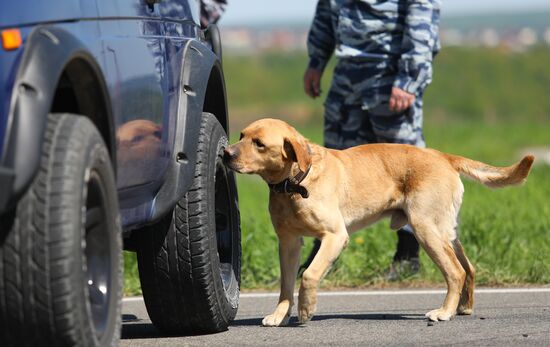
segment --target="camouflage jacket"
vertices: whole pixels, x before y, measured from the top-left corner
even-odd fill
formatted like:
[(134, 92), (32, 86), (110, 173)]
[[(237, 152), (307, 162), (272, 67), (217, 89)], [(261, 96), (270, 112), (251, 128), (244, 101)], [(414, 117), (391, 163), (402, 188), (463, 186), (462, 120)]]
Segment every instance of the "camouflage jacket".
[(227, 5), (227, 0), (201, 0), (200, 4), (201, 6), (201, 26), (206, 27), (211, 23), (216, 23), (224, 12)]
[(411, 93), (416, 93), (419, 88), (423, 88), (431, 82), (433, 57), (439, 51), (440, 45), (438, 32), (440, 0), (319, 0), (308, 37), (308, 52), (310, 59), (309, 66), (323, 71), (333, 51), (338, 58), (352, 58), (387, 62), (391, 68), (396, 68), (396, 77), (393, 85)]

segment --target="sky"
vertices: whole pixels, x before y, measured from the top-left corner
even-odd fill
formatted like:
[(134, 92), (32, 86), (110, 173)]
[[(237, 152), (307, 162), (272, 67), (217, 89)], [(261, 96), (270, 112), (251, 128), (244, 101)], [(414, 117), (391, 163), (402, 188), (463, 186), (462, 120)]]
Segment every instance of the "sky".
[[(295, 22), (302, 21), (309, 22), (312, 18), (317, 0), (228, 0), (228, 6), (224, 15), (220, 21), (220, 25), (242, 25), (243, 23), (256, 24), (270, 22)], [(550, 0), (442, 0), (442, 16), (447, 16), (467, 14), (484, 14), (489, 13), (546, 10), (550, 10)]]

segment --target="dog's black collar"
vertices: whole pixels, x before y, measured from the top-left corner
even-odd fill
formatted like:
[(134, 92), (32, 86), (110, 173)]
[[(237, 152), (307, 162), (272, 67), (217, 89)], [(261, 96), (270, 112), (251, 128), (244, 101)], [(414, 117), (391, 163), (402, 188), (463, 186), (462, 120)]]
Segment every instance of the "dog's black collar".
[(299, 193), (304, 199), (309, 197), (309, 191), (303, 186), (299, 184), (305, 179), (308, 174), (310, 170), (312, 165), (310, 163), (305, 172), (300, 170), (294, 177), (288, 178), (276, 184), (268, 184), (271, 191), (278, 193), (286, 193), (288, 194)]

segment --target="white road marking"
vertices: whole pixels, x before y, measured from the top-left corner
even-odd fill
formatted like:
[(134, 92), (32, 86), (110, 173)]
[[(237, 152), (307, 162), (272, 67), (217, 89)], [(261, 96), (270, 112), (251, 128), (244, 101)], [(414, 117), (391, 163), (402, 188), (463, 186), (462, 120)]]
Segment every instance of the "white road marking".
[(123, 297), (123, 302), (132, 302), (143, 301), (143, 297), (125, 297), (124, 299)]
[[(446, 289), (434, 289), (432, 290), (374, 290), (364, 291), (366, 290), (358, 291), (333, 291), (319, 292), (317, 296), (324, 296), (328, 297), (335, 296), (362, 296), (393, 295), (419, 295), (442, 294), (446, 294)], [(529, 293), (550, 293), (550, 287), (546, 287), (542, 288), (481, 288), (475, 290), (475, 294), (506, 294)], [(240, 294), (240, 298), (259, 298), (278, 297), (279, 293), (269, 292), (271, 293), (244, 293)], [(123, 298), (123, 302), (143, 301), (143, 297), (128, 297)]]

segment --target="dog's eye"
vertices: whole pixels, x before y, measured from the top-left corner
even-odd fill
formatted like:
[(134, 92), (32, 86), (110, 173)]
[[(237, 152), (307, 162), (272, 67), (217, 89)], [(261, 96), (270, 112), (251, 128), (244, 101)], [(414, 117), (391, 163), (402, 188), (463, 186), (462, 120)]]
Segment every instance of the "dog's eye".
[(258, 147), (260, 149), (264, 149), (265, 147), (265, 145), (258, 139), (254, 139), (253, 142), (257, 148)]

